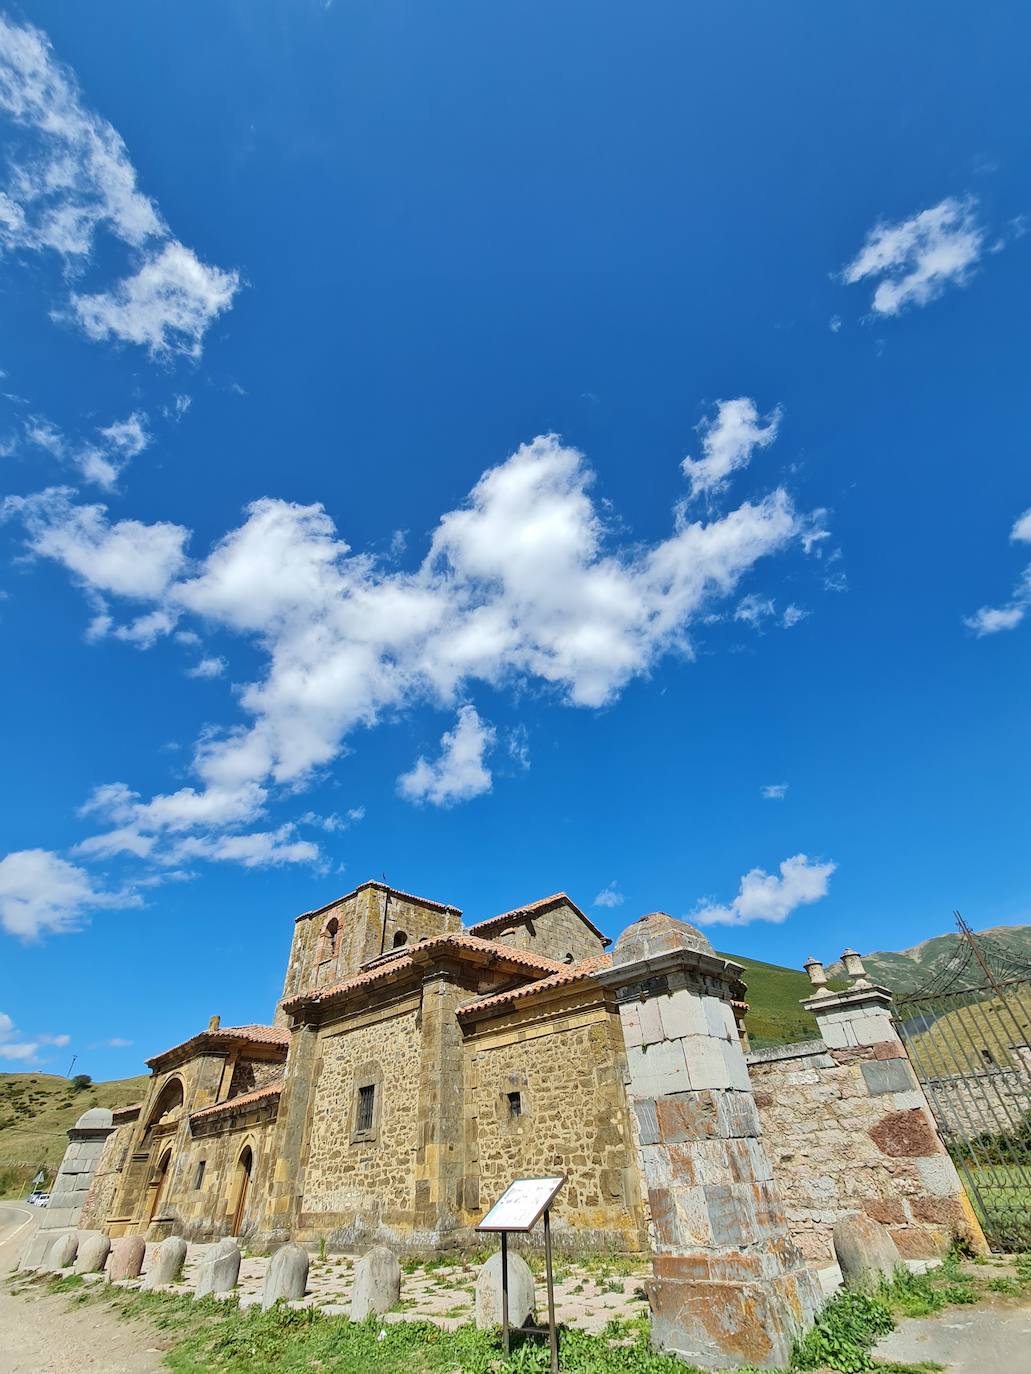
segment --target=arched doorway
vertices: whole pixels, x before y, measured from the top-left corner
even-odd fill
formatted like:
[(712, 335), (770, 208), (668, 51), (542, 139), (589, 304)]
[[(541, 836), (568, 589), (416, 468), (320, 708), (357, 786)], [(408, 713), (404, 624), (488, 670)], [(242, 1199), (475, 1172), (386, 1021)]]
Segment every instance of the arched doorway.
[(156, 1169), (150, 1180), (150, 1196), (147, 1209), (146, 1222), (148, 1226), (153, 1219), (160, 1215), (160, 1209), (166, 1188), (171, 1157), (171, 1148), (164, 1151), (160, 1158)]
[(239, 1157), (236, 1167), (233, 1186), (231, 1235), (239, 1236), (242, 1227), (253, 1170), (253, 1154), (250, 1146), (246, 1146)]

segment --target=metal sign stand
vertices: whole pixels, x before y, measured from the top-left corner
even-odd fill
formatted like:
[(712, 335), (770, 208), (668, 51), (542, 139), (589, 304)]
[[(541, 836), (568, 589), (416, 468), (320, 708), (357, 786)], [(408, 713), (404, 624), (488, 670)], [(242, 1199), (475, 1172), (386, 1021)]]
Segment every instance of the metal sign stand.
[[(550, 1218), (551, 1203), (566, 1180), (564, 1175), (546, 1179), (516, 1180), (478, 1226), (476, 1230), (497, 1232), (500, 1238), (502, 1301), (502, 1344), (506, 1358), (510, 1355), (511, 1336), (509, 1306), (508, 1233), (512, 1231), (525, 1234), (531, 1230), (538, 1220), (543, 1220), (548, 1311), (548, 1327), (526, 1326), (519, 1329), (525, 1334), (549, 1337), (551, 1374), (559, 1374), (557, 1323), (555, 1317), (553, 1263)], [(527, 1195), (525, 1199), (515, 1195), (521, 1187)]]

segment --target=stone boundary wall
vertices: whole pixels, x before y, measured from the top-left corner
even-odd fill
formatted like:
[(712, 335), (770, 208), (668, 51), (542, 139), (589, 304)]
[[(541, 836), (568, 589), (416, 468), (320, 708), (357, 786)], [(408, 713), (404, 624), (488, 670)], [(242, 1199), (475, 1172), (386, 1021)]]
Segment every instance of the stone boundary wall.
[(900, 1043), (890, 1041), (831, 1049), (822, 1039), (750, 1053), (747, 1059), (765, 1142), (784, 1201), (791, 1235), (810, 1262), (833, 1263), (832, 1229), (839, 1217), (859, 1210), (889, 1228), (903, 1258), (922, 1258), (940, 1254), (954, 1236), (971, 1234), (970, 1215), (951, 1161), (931, 1122), (926, 1101)]
[(947, 1139), (963, 1142), (986, 1133), (1012, 1133), (1019, 1129), (1023, 1119), (1031, 1110), (1031, 1075), (1026, 1069), (986, 1069), (980, 1072), (935, 1077), (926, 1081), (924, 1085)]

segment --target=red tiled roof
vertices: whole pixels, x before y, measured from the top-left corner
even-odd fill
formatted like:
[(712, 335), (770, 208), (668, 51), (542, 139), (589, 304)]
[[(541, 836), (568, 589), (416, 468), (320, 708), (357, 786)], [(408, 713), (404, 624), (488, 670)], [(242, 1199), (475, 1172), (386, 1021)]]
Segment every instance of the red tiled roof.
[(219, 1027), (215, 1029), (207, 1029), (180, 1043), (150, 1058), (145, 1062), (151, 1067), (157, 1062), (176, 1052), (200, 1046), (206, 1041), (215, 1046), (222, 1044), (228, 1045), (240, 1041), (248, 1043), (281, 1046), (284, 1050), (289, 1046), (290, 1033), (286, 1028), (257, 1024), (249, 1024), (236, 1027)]
[(126, 1121), (133, 1119), (138, 1115), (142, 1108), (142, 1102), (141, 1102), (117, 1108), (112, 1110), (112, 1116), (113, 1122)]
[(538, 975), (547, 975), (565, 968), (559, 961), (506, 946), (465, 932), (429, 938), (414, 944), (403, 957), (382, 962), (377, 961), (376, 965), (333, 985), (310, 992), (298, 994), (282, 1004), (288, 1009), (301, 1003), (317, 1004), (343, 993), (378, 982), (391, 976), (397, 971), (411, 969), (423, 961), (422, 956), (455, 950), (486, 954), (497, 960), (516, 965)]
[(486, 930), (507, 921), (517, 921), (536, 912), (541, 912), (564, 902), (577, 914), (587, 927), (607, 945), (611, 942), (572, 900), (565, 892), (558, 892), (474, 924), (468, 928), (472, 931)]
[(244, 1107), (265, 1099), (280, 1095), (284, 1087), (284, 1080), (280, 1079), (272, 1082), (262, 1087), (192, 1113), (190, 1119), (195, 1120), (229, 1112), (240, 1107)]
[(452, 905), (425, 898), (394, 888), (383, 882), (375, 880), (367, 880), (348, 892), (317, 908), (302, 913), (295, 918), (295, 923), (300, 920), (319, 915), (367, 888), (374, 888), (407, 901), (432, 909), (447, 912), (452, 912), (459, 916), (462, 914), (460, 909)]
[(601, 954), (571, 965), (565, 965), (557, 972), (543, 979), (500, 993), (486, 996), (459, 1008), (457, 1014), (461, 1016), (476, 1011), (504, 1006), (526, 997), (578, 982), (604, 969), (611, 967), (612, 959), (609, 954)]

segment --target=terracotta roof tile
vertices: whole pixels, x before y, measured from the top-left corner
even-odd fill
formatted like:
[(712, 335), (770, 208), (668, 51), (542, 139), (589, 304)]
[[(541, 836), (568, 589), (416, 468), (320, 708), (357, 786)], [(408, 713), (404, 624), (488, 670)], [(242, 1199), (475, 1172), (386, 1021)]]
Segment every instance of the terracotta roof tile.
[(475, 923), (469, 927), (469, 931), (486, 931), (508, 921), (517, 921), (525, 917), (563, 903), (571, 907), (589, 929), (607, 945), (612, 943), (563, 890), (527, 904)]
[(283, 1090), (285, 1080), (279, 1079), (259, 1088), (205, 1108), (191, 1114), (191, 1121), (201, 1118), (206, 1119), (219, 1114), (227, 1113), (237, 1108), (247, 1106), (265, 1099), (280, 1095)]
[(301, 993), (285, 1001), (283, 1005), (288, 1009), (301, 1003), (317, 1004), (343, 993), (376, 983), (393, 975), (397, 970), (414, 968), (421, 960), (421, 955), (442, 952), (452, 949), (485, 954), (526, 969), (528, 973), (546, 976), (566, 967), (558, 961), (506, 946), (468, 933), (464, 932), (430, 938), (410, 947), (410, 952), (399, 958), (383, 962), (330, 986), (306, 993)]
[(187, 1049), (195, 1045), (199, 1048), (206, 1039), (217, 1045), (220, 1041), (229, 1044), (240, 1041), (258, 1044), (281, 1046), (284, 1050), (288, 1047), (290, 1038), (289, 1029), (259, 1024), (249, 1024), (235, 1027), (219, 1027), (213, 1030), (205, 1029), (187, 1040), (151, 1057), (146, 1061), (149, 1066), (178, 1051)]
[(610, 954), (602, 954), (571, 965), (563, 965), (560, 970), (545, 978), (505, 992), (489, 995), (459, 1008), (457, 1014), (461, 1016), (476, 1011), (504, 1006), (526, 997), (578, 982), (604, 969), (611, 967), (612, 961)]

